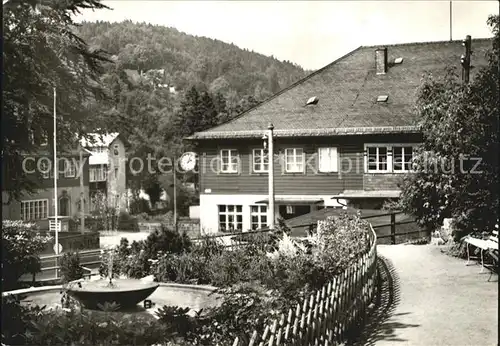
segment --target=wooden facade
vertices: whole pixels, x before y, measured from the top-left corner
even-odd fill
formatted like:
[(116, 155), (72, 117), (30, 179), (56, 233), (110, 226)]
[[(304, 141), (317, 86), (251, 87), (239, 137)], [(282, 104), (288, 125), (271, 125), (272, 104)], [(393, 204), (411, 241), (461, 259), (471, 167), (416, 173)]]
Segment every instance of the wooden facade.
[[(390, 135), (342, 136), (327, 138), (275, 138), (275, 169), (274, 174), (275, 194), (309, 195), (314, 194), (323, 195), (328, 194), (335, 195), (347, 190), (363, 190), (367, 191), (382, 190), (397, 190), (400, 179), (403, 175), (399, 173), (365, 173), (365, 143), (384, 143), (413, 144), (421, 142), (421, 135)], [(199, 156), (200, 192), (214, 194), (266, 194), (268, 185), (268, 173), (255, 173), (252, 168), (252, 150), (262, 148), (262, 141), (246, 139), (241, 140), (224, 140), (201, 142), (198, 150)], [(330, 173), (319, 173), (318, 168), (318, 151), (319, 147), (338, 147), (338, 172)], [(303, 173), (286, 173), (284, 166), (283, 152), (287, 148), (303, 148), (305, 156), (305, 169)], [(220, 149), (236, 149), (239, 157), (239, 168), (237, 173), (220, 173)]]

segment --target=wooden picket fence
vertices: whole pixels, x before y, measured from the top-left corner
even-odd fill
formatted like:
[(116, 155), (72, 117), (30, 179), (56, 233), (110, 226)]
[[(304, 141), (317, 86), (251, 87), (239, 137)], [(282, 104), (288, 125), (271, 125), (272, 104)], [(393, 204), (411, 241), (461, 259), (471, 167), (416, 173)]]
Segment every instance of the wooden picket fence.
[(370, 225), (370, 248), (349, 267), (321, 289), (312, 294), (287, 313), (282, 313), (279, 319), (266, 326), (262, 334), (254, 331), (249, 341), (246, 342), (238, 338), (234, 339), (233, 346), (322, 346), (336, 345), (344, 340), (349, 329), (357, 325), (361, 325), (367, 316), (367, 310), (375, 295), (377, 271), (376, 267), (377, 257), (376, 248), (377, 236)]

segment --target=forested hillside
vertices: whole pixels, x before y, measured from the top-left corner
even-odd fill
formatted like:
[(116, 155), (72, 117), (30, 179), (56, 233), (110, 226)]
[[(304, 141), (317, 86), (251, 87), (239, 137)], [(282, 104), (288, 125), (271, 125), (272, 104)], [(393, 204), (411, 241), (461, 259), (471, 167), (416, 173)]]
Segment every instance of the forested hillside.
[(129, 21), (114, 23), (97, 21), (99, 22), (84, 22), (77, 30), (79, 36), (85, 40), (88, 44), (105, 50), (115, 57), (118, 64), (125, 69), (129, 69), (146, 71), (152, 69), (165, 69), (167, 82), (180, 91), (195, 85), (200, 91), (206, 88), (213, 93), (221, 92), (231, 104), (246, 96), (252, 96), (258, 100), (264, 99), (305, 76), (304, 70), (299, 66), (287, 61), (282, 62), (274, 58), (239, 48), (235, 45), (204, 37), (197, 37), (180, 32), (173, 28)]
[[(162, 157), (178, 157), (182, 152), (193, 149), (182, 138), (195, 132), (204, 130), (228, 120), (305, 76), (306, 72), (300, 67), (289, 62), (281, 62), (275, 58), (241, 49), (234, 45), (208, 38), (189, 35), (172, 28), (128, 21), (119, 23), (99, 22), (84, 22), (74, 30), (93, 50), (105, 50), (111, 62), (105, 63), (100, 83), (108, 96), (103, 100), (95, 99), (93, 106), (94, 112), (100, 120), (95, 122), (95, 127), (107, 131), (122, 133), (128, 142), (128, 158), (138, 157), (144, 160), (150, 155), (158, 160)], [(172, 183), (172, 175), (156, 171), (143, 170), (129, 175), (128, 184), (134, 190), (145, 189), (153, 203), (158, 200), (162, 189), (167, 190)], [(178, 176), (184, 180), (196, 181), (196, 177), (183, 174)]]

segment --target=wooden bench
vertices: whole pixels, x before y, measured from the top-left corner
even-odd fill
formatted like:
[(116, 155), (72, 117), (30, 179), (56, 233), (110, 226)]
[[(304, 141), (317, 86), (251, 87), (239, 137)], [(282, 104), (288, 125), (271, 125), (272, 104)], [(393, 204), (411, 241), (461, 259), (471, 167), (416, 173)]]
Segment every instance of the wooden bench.
[(488, 249), (488, 254), (493, 261), (493, 263), (488, 265), (487, 266), (487, 267), (490, 271), (490, 275), (488, 279), (488, 283), (490, 281), (493, 274), (494, 273), (496, 273), (498, 276), (499, 266), (498, 268), (499, 262), (498, 263), (499, 257), (499, 253), (498, 249)]
[[(486, 268), (492, 271), (494, 265), (484, 263), (484, 253), (486, 250), (490, 256), (496, 249), (498, 252), (498, 231), (493, 231), (493, 235), (492, 235), (487, 239), (481, 239), (475, 238), (471, 236), (467, 236), (463, 239), (466, 244), (467, 248), (467, 260), (466, 265), (470, 265), (472, 259), (481, 260), (481, 268), (480, 273), (483, 273), (485, 267)], [(480, 249), (480, 256), (471, 256), (470, 251), (470, 245)]]

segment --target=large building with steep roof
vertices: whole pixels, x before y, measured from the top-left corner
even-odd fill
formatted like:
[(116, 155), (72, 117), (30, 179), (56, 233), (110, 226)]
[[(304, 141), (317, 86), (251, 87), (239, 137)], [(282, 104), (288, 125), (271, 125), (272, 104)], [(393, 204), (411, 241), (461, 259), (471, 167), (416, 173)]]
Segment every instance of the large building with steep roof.
[[(380, 207), (385, 199), (400, 197), (400, 179), (410, 171), (415, 148), (422, 140), (416, 109), (416, 103), (419, 87), (426, 76), (443, 77), (448, 67), (454, 67), (461, 73), (461, 55), (465, 52), (461, 41), (448, 41), (389, 45), (381, 47), (360, 47), (285, 89), (228, 122), (205, 131), (196, 133), (189, 138), (197, 143), (199, 157), (200, 187), (200, 220), (202, 231), (209, 232), (257, 229), (268, 225), (268, 154), (263, 145), (263, 138), (270, 123), (274, 124), (274, 175), (276, 215), (288, 219), (320, 208), (350, 205), (369, 208)], [(486, 52), (491, 46), (491, 39), (472, 40), (472, 74), (487, 63)]]

